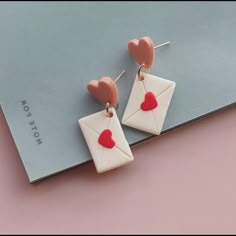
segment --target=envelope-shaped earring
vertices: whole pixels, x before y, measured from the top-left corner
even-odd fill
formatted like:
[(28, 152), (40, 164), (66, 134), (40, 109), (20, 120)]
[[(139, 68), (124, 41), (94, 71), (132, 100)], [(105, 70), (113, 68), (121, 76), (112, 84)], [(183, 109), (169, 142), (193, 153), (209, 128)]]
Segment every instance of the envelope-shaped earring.
[(144, 37), (139, 40), (131, 40), (128, 45), (129, 52), (138, 63), (140, 66), (132, 88), (130, 96), (122, 119), (122, 124), (150, 133), (157, 135), (161, 133), (162, 129), (171, 100), (176, 86), (175, 82), (158, 77), (147, 73), (141, 72), (141, 69), (144, 67), (150, 71), (154, 61), (154, 49), (168, 44), (169, 42), (154, 47), (152, 40), (148, 37)]
[[(107, 77), (103, 77), (101, 80), (97, 81), (94, 80), (89, 83), (87, 87), (89, 92), (97, 99), (102, 102), (106, 103), (106, 107), (105, 111), (101, 111), (88, 116), (83, 118), (78, 121), (94, 162), (97, 172), (100, 173), (119, 167), (133, 161), (133, 156), (128, 143), (123, 132), (122, 128), (116, 113), (116, 109), (118, 109), (118, 92), (115, 83), (111, 78)], [(122, 74), (115, 80), (117, 81)]]

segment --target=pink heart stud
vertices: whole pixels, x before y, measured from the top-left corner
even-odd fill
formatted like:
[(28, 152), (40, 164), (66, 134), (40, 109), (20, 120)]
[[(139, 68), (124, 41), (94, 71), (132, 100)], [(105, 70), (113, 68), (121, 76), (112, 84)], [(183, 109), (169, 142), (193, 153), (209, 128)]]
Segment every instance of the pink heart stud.
[(152, 67), (154, 60), (154, 45), (151, 39), (147, 36), (144, 37), (138, 40), (136, 39), (129, 41), (128, 45), (128, 49), (133, 58), (136, 60), (139, 65), (141, 65), (143, 64), (146, 69), (148, 69)]
[(118, 91), (116, 86), (114, 82), (111, 78), (107, 77), (102, 77), (99, 81), (95, 80), (93, 80), (88, 83), (87, 88), (91, 95), (101, 102), (106, 104), (108, 101), (110, 105), (114, 105), (118, 104)]

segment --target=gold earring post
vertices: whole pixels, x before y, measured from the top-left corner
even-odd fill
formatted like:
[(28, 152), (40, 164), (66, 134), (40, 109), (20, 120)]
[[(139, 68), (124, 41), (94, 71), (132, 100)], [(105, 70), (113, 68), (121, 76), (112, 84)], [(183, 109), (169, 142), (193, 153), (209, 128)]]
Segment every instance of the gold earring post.
[(120, 74), (115, 80), (114, 83), (115, 83), (122, 77), (125, 72), (125, 70), (123, 70)]
[[(154, 47), (154, 49), (156, 49), (166, 45), (170, 44), (169, 40), (168, 42), (163, 43)], [(150, 73), (152, 68), (151, 67), (148, 71), (148, 73)]]
[[(106, 104), (106, 115), (111, 118), (113, 116), (113, 112), (109, 110), (110, 106), (110, 104), (108, 101)], [(125, 72), (125, 71), (124, 69), (114, 81), (114, 83), (115, 83), (122, 77)], [(119, 104), (120, 103), (114, 105), (114, 106), (116, 110), (118, 109), (119, 105)]]
[(169, 40), (168, 42), (163, 43), (154, 47), (154, 49), (160, 48), (160, 47), (170, 44)]

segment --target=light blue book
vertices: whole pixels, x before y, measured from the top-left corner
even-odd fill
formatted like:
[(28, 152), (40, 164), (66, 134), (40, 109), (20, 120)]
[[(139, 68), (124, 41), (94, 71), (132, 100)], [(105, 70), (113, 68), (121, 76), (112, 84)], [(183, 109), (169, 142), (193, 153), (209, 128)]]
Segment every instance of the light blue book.
[[(235, 104), (236, 98), (236, 80), (235, 76), (236, 62), (236, 33), (235, 29), (236, 21), (236, 2), (146, 2), (0, 2), (0, 102), (24, 167), (31, 183), (81, 164), (91, 160), (90, 154), (78, 124), (78, 119), (104, 109), (103, 105), (90, 96), (86, 89), (87, 83), (93, 79), (97, 80), (104, 76), (109, 76), (115, 79), (121, 71), (126, 70), (124, 77), (117, 83), (120, 99), (120, 106), (117, 117), (122, 118), (135, 77), (138, 65), (129, 54), (127, 46), (129, 40), (146, 36), (150, 36), (156, 45), (168, 41), (172, 44), (156, 50), (156, 58), (151, 74), (176, 82), (176, 89), (164, 123), (163, 133), (201, 118)], [(132, 145), (142, 142), (155, 136), (134, 129), (123, 126), (128, 142)]]

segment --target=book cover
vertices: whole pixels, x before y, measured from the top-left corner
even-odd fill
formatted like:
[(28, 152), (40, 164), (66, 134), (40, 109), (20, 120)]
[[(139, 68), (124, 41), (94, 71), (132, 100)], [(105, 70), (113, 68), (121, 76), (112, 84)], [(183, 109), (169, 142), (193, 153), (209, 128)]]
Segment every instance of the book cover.
[[(102, 110), (104, 106), (95, 100), (86, 90), (87, 83), (93, 79), (97, 80), (104, 76), (115, 78), (125, 69), (126, 73), (117, 83), (119, 91), (120, 105), (117, 115), (121, 121), (136, 74), (138, 66), (128, 52), (127, 45), (129, 40), (146, 36), (150, 36), (156, 45), (170, 40), (170, 45), (157, 49), (151, 74), (176, 82), (176, 88), (164, 124), (163, 133), (181, 126), (235, 104), (236, 90), (235, 70), (236, 66), (236, 31), (234, 30), (236, 22), (236, 2), (97, 2), (0, 2), (0, 102), (24, 167), (31, 183), (76, 166), (91, 160), (90, 154), (78, 124), (78, 119)], [(130, 145), (139, 143), (155, 136), (144, 132), (123, 126), (126, 137)]]

